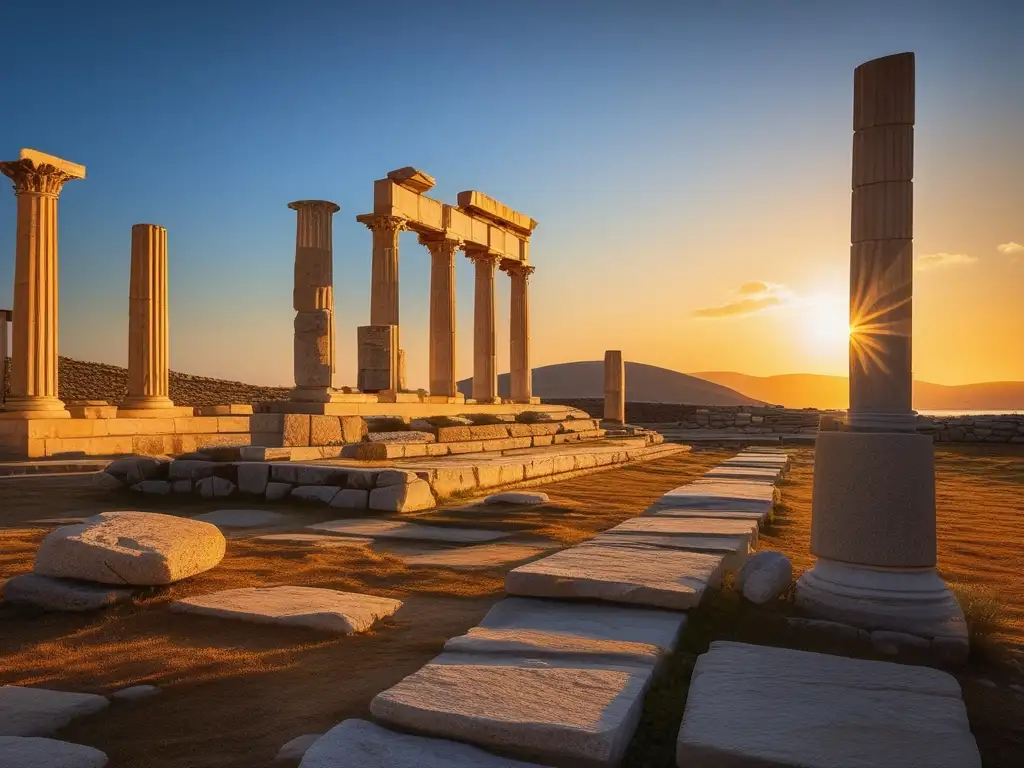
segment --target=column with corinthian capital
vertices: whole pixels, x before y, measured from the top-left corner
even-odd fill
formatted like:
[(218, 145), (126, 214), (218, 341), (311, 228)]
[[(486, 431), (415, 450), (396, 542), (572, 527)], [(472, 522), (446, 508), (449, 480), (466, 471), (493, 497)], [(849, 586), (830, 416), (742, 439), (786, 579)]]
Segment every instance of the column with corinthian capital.
[(442, 238), (436, 239), (425, 238), (421, 236), (419, 240), (431, 253), (429, 340), (429, 391), (431, 395), (451, 398), (457, 395), (455, 368), (456, 364), (455, 271), (455, 253), (463, 245), (459, 240)]
[(404, 352), (400, 347), (399, 314), (399, 233), (408, 228), (408, 221), (402, 217), (379, 214), (358, 215), (357, 220), (369, 228), (372, 233), (371, 291), (370, 304), (370, 326), (391, 325), (396, 327), (395, 338), (399, 348), (396, 353), (397, 369), (395, 377), (397, 389), (403, 389), (405, 385)]
[(510, 306), (510, 396), (515, 403), (530, 403), (532, 399), (532, 371), (530, 365), (530, 342), (528, 281), (535, 268), (520, 262), (504, 262), (500, 268), (511, 277)]
[(466, 255), (475, 265), (474, 344), (474, 361), (472, 387), (472, 397), (478, 403), (494, 403), (498, 401), (495, 327), (495, 270), (500, 257), (485, 250), (472, 248), (466, 250)]
[(17, 212), (13, 317), (13, 346), (10, 396), (4, 404), (4, 413), (12, 417), (35, 418), (66, 418), (70, 416), (58, 396), (58, 288), (57, 201), (65, 181), (86, 177), (84, 167), (32, 150), (22, 150), (18, 161), (0, 162), (0, 172), (12, 179), (17, 200)]

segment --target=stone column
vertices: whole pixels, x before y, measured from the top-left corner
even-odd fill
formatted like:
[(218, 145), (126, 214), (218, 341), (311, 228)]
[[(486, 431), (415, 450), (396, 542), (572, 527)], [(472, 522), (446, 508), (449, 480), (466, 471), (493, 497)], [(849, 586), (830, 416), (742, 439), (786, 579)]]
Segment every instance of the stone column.
[(479, 403), (495, 403), (498, 399), (495, 328), (495, 310), (494, 291), (495, 270), (500, 257), (483, 250), (471, 249), (466, 251), (466, 255), (475, 265), (474, 345), (474, 369), (472, 389), (472, 397)]
[(963, 614), (954, 595), (937, 575), (934, 464), (932, 437), (915, 433), (911, 397), (910, 334), (912, 227), (912, 127), (914, 119), (914, 56), (908, 53), (873, 60), (857, 68), (854, 80), (854, 135), (852, 204), (850, 394), (849, 431), (820, 431), (816, 438), (811, 549), (818, 562), (797, 581), (796, 603), (811, 614), (873, 630), (892, 630), (929, 638), (934, 653), (949, 660), (966, 658), (968, 638)]
[(457, 393), (455, 368), (456, 364), (455, 268), (455, 253), (463, 244), (457, 239), (429, 239), (420, 237), (420, 241), (431, 254), (429, 340), (429, 391), (432, 396), (455, 397)]
[(623, 356), (621, 350), (609, 350), (604, 353), (604, 420), (619, 423), (625, 423), (625, 372)]
[(520, 262), (504, 262), (500, 268), (509, 275), (511, 280), (510, 303), (510, 396), (514, 403), (530, 403), (532, 398), (532, 370), (530, 364), (530, 337), (528, 281), (535, 268)]
[(85, 178), (85, 168), (33, 150), (22, 150), (20, 160), (0, 163), (0, 172), (12, 179), (17, 200), (17, 213), (13, 318), (13, 346), (10, 394), (4, 406), (5, 412), (28, 418), (66, 418), (70, 415), (58, 397), (58, 290), (57, 201), (65, 181)]
[[(357, 217), (357, 219), (368, 227), (372, 233), (371, 295), (370, 302), (370, 325), (393, 325), (399, 328), (399, 235), (401, 231), (408, 229), (408, 221), (402, 217), (371, 214)], [(405, 378), (403, 369), (404, 355), (400, 348), (397, 356), (398, 368), (396, 379), (399, 389), (403, 387)]]
[(912, 408), (913, 150), (915, 107), (914, 55), (906, 54), (871, 61), (855, 70), (850, 279), (850, 393), (849, 426), (854, 431), (914, 431), (916, 418)]
[(7, 375), (7, 370), (6, 359), (8, 356), (8, 337), (9, 325), (12, 314), (10, 310), (0, 310), (0, 403), (3, 403), (6, 397)]
[(128, 394), (119, 407), (128, 410), (156, 410), (172, 408), (174, 404), (169, 397), (169, 343), (167, 263), (167, 233), (165, 228), (149, 224), (137, 224), (132, 227), (129, 309)]
[(296, 312), (294, 323), (294, 368), (295, 386), (291, 399), (299, 401), (330, 402), (333, 394), (333, 375), (335, 368), (335, 331), (333, 285), (332, 215), (341, 209), (334, 202), (319, 200), (304, 200), (289, 203), (288, 207), (297, 212), (296, 246), (294, 269), (293, 307)]

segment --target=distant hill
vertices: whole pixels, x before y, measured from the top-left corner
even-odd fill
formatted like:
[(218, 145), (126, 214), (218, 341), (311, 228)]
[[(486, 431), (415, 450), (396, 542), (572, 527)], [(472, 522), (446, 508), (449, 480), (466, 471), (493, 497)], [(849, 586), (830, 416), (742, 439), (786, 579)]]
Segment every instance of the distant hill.
[[(748, 396), (794, 408), (813, 407), (831, 409), (844, 409), (848, 407), (848, 381), (846, 377), (811, 374), (794, 374), (760, 377), (732, 372), (698, 372), (691, 375), (734, 389)], [(953, 386), (940, 385), (922, 381), (914, 381), (913, 406), (919, 410), (1024, 410), (1024, 382), (991, 382)]]
[[(683, 403), (698, 405), (762, 405), (762, 401), (740, 393), (725, 386), (672, 370), (634, 362), (625, 362), (627, 400), (633, 402)], [(604, 376), (603, 361), (582, 361), (545, 366), (533, 369), (533, 394), (543, 399), (603, 398)], [(501, 374), (498, 378), (499, 395), (509, 397), (509, 374)], [(472, 378), (458, 382), (458, 389), (469, 397), (471, 393)]]

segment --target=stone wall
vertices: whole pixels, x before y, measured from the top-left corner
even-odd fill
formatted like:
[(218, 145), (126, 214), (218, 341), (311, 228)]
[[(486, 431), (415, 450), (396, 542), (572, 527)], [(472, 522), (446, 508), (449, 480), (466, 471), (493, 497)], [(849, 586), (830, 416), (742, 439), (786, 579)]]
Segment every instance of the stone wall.
[[(814, 409), (787, 409), (780, 407), (722, 406), (694, 406), (682, 404), (648, 403), (626, 402), (626, 423), (668, 425), (682, 429), (727, 429), (731, 431), (754, 434), (797, 434), (816, 433), (821, 415), (831, 416), (837, 423), (845, 420), (845, 411), (821, 411)], [(918, 416), (918, 432), (931, 434), (937, 442), (1024, 443), (1024, 414), (953, 416), (944, 417)], [(550, 404), (570, 405), (597, 417), (603, 412), (603, 400), (595, 398), (574, 400), (545, 400)]]

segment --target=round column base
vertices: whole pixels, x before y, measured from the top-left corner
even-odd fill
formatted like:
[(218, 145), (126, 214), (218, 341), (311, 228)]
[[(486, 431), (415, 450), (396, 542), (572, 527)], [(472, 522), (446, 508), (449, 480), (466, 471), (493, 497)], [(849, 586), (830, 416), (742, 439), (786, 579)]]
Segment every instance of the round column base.
[(134, 397), (128, 396), (117, 407), (122, 410), (132, 410), (136, 411), (149, 410), (163, 410), (176, 407), (172, 400), (167, 397), (151, 396), (142, 396)]
[(30, 396), (32, 397), (10, 397), (4, 403), (0, 414), (0, 418), (17, 419), (37, 419), (70, 418), (70, 414), (66, 409), (64, 402), (58, 398), (50, 396), (46, 397)]
[(820, 558), (814, 566), (797, 580), (795, 600), (797, 606), (813, 616), (853, 625), (870, 631), (883, 630), (903, 632), (923, 637), (968, 643), (968, 631), (963, 612), (954, 594), (933, 569), (896, 569), (866, 568)]

